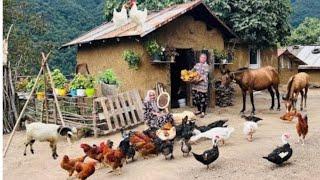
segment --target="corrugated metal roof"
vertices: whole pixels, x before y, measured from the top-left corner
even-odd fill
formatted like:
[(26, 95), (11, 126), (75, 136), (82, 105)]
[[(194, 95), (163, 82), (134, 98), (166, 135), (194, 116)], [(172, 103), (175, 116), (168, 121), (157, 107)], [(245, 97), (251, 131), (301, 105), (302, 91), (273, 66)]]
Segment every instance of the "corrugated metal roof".
[[(301, 66), (301, 69), (308, 69), (308, 67), (312, 68), (313, 67), (320, 67), (320, 53), (314, 54), (312, 51), (317, 48), (320, 48), (320, 46), (291, 46), (287, 48), (290, 53), (298, 58), (302, 61), (306, 63), (306, 65)], [(300, 66), (299, 67), (300, 69)]]
[(158, 12), (152, 13), (148, 15), (144, 28), (138, 28), (137, 25), (129, 20), (126, 24), (120, 27), (116, 28), (112, 22), (107, 22), (97, 27), (82, 35), (68, 43), (64, 44), (62, 47), (75, 45), (80, 44), (88, 43), (92, 41), (130, 36), (138, 36), (142, 37), (146, 35), (167, 23), (182, 15), (200, 5), (204, 6), (210, 14), (217, 22), (221, 24), (225, 31), (225, 33), (232, 37), (236, 37), (236, 36), (229, 27), (224, 24), (217, 16), (213, 14), (205, 4), (200, 0), (197, 0), (189, 2), (183, 4), (175, 5), (164, 9)]

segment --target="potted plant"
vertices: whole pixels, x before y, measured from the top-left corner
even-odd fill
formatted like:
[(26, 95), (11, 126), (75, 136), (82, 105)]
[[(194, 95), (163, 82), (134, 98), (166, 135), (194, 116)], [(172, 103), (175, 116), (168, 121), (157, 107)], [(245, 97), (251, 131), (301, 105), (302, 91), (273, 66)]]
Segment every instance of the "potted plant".
[(103, 96), (113, 95), (117, 93), (117, 91), (119, 83), (117, 79), (115, 74), (112, 69), (106, 69), (105, 71), (101, 73), (98, 77), (98, 81), (100, 82), (101, 86), (101, 91)]
[(151, 41), (147, 41), (145, 45), (146, 50), (150, 56), (151, 56), (153, 61), (160, 61), (162, 59), (161, 56), (163, 54), (163, 50), (162, 50), (163, 48), (158, 44), (156, 40), (149, 40)]
[(179, 53), (177, 53), (176, 49), (172, 47), (167, 47), (166, 46), (165, 51), (164, 53), (167, 60), (168, 61), (173, 62), (175, 61), (175, 57), (179, 55)]
[(93, 97), (95, 93), (94, 84), (95, 86), (95, 81), (93, 77), (94, 76), (88, 75), (87, 74), (85, 85), (86, 90), (85, 88), (85, 93), (87, 97)]
[[(45, 84), (44, 85), (44, 80), (43, 76), (41, 76), (38, 81), (37, 85), (35, 89), (36, 93), (36, 98), (39, 100), (43, 100), (45, 96), (44, 88)], [(32, 78), (28, 83), (26, 86), (26, 90), (29, 92), (31, 91), (35, 83), (36, 78)]]
[[(76, 83), (75, 77), (69, 84), (69, 92), (72, 97), (73, 97), (77, 96), (77, 92), (78, 86)], [(75, 74), (74, 76), (76, 76)]]
[(137, 70), (139, 68), (140, 62), (140, 58), (136, 53), (131, 50), (125, 50), (123, 53), (123, 57), (126, 62), (128, 63), (130, 69), (131, 68)]
[(217, 50), (218, 49), (214, 49), (213, 51), (215, 60), (215, 63), (223, 63), (223, 64), (227, 63), (227, 56), (226, 52)]
[(61, 72), (59, 69), (54, 69), (53, 74), (52, 72), (52, 77), (55, 87), (55, 91), (58, 96), (66, 96), (67, 92), (66, 88), (65, 87), (66, 82), (67, 84), (67, 80), (66, 78)]
[(77, 74), (71, 82), (70, 89), (76, 89), (76, 95), (82, 97), (86, 96), (85, 95), (85, 88), (86, 78), (85, 76), (81, 74)]

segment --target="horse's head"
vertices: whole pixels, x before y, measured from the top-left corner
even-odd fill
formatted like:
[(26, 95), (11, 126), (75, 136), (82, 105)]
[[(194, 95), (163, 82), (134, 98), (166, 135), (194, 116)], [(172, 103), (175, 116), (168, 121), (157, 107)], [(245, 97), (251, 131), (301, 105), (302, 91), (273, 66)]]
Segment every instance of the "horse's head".
[(231, 73), (229, 69), (221, 68), (220, 67), (220, 71), (222, 75), (221, 78), (221, 86), (229, 86), (229, 84), (233, 81), (234, 77), (234, 74), (232, 72)]

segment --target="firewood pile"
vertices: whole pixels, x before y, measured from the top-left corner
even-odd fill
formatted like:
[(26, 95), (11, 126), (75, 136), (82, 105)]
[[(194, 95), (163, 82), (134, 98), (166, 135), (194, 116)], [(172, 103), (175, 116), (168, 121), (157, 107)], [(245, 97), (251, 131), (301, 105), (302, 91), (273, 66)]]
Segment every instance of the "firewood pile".
[(231, 84), (227, 87), (222, 87), (221, 85), (221, 81), (216, 81), (215, 83), (216, 105), (220, 107), (224, 107), (233, 106), (233, 101), (235, 98), (235, 91), (234, 86), (235, 85)]

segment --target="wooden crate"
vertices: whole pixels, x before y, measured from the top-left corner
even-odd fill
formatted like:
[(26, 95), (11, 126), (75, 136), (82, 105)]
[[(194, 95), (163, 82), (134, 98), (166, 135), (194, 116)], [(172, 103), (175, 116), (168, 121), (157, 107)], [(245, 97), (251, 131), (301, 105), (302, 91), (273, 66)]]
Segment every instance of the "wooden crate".
[(134, 91), (129, 91), (112, 96), (104, 97), (100, 97), (95, 99), (93, 105), (93, 116), (94, 132), (95, 136), (108, 134), (119, 130), (122, 128), (126, 128), (134, 126), (138, 124), (143, 123), (143, 106), (141, 98), (137, 90), (132, 90)]

